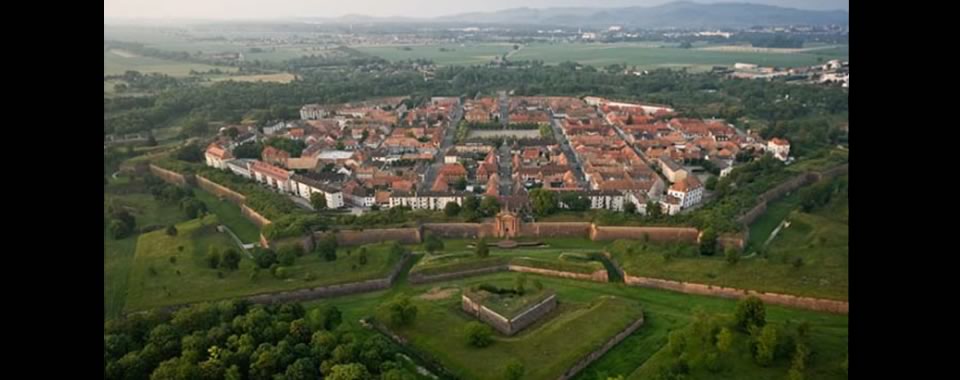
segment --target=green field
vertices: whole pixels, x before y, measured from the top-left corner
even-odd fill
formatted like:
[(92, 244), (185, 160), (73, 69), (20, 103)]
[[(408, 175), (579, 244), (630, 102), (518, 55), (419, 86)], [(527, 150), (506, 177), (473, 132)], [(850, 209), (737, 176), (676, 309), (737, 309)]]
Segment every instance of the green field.
[[(600, 373), (606, 376), (628, 375), (643, 364), (665, 344), (668, 332), (689, 323), (694, 308), (701, 308), (708, 312), (732, 313), (736, 301), (725, 299), (693, 295), (613, 284), (605, 284), (530, 275), (529, 280), (539, 279), (547, 288), (555, 290), (561, 303), (585, 305), (607, 295), (639, 304), (643, 311), (645, 322), (643, 326), (576, 377), (580, 380), (595, 380)], [(416, 295), (415, 301), (424, 315), (419, 315), (410, 332), (430, 330), (431, 335), (414, 339), (414, 345), (425, 349), (430, 355), (457, 363), (463, 362), (481, 375), (499, 376), (503, 363), (477, 359), (476, 352), (504, 349), (503, 338), (497, 338), (497, 342), (485, 349), (469, 349), (456, 329), (449, 334), (435, 334), (442, 329), (431, 327), (434, 323), (465, 323), (466, 317), (458, 316), (459, 293), (453, 293), (443, 300), (419, 300), (418, 296), (440, 288), (463, 288), (486, 283), (512, 284), (517, 273), (501, 273), (435, 284), (413, 286), (401, 284), (389, 290), (307, 303), (306, 308), (327, 304), (336, 305), (343, 313), (343, 320), (348, 324), (357, 325), (357, 320), (371, 315), (378, 305), (398, 294)], [(833, 358), (843, 355), (844, 348), (847, 342), (848, 316), (819, 313), (767, 305), (767, 321), (781, 324), (789, 319), (796, 321), (804, 320), (810, 323), (814, 346), (823, 359), (807, 366), (822, 366), (823, 370), (811, 369), (825, 375), (817, 378), (839, 379), (844, 377), (830, 373), (827, 369), (834, 368)], [(535, 336), (539, 328), (532, 326), (529, 332), (520, 334), (516, 339), (537, 340), (544, 339)], [(534, 349), (523, 357), (525, 361), (542, 351)], [(538, 367), (536, 363), (524, 362), (527, 370)], [(569, 334), (580, 336), (580, 330), (570, 330)], [(470, 355), (467, 359), (455, 357), (465, 353)], [(576, 340), (567, 335), (565, 344)], [(780, 378), (784, 377), (786, 370), (781, 368)]]
[(604, 244), (584, 239), (543, 239), (544, 246), (534, 247), (521, 247), (510, 249), (501, 249), (496, 247), (495, 242), (488, 242), (489, 256), (483, 259), (475, 255), (475, 248), (471, 247), (475, 242), (471, 240), (444, 240), (445, 249), (432, 255), (427, 255), (414, 266), (411, 272), (426, 275), (432, 275), (486, 267), (508, 263), (587, 274), (604, 269), (602, 262), (589, 260), (584, 255), (601, 252)]
[[(848, 299), (848, 227), (844, 219), (847, 211), (845, 200), (813, 215), (794, 212), (788, 218), (792, 223), (789, 228), (785, 228), (771, 244), (766, 255), (754, 255), (752, 250), (745, 252), (748, 256), (733, 265), (728, 264), (720, 253), (712, 257), (701, 256), (695, 246), (667, 245), (629, 241), (616, 241), (608, 250), (629, 275), (650, 277), (812, 297), (844, 300)], [(802, 258), (803, 264), (797, 268), (793, 263), (796, 258)], [(775, 216), (760, 222), (766, 224), (774, 223)], [(780, 205), (773, 204), (773, 212), (780, 212)]]
[[(640, 43), (536, 43), (527, 45), (510, 56), (510, 60), (541, 60), (548, 64), (557, 64), (564, 61), (573, 61), (583, 64), (598, 66), (617, 64), (635, 65), (644, 69), (688, 67), (693, 70), (708, 70), (715, 65), (731, 66), (738, 62), (781, 67), (807, 66), (833, 59), (846, 59), (849, 53), (846, 46), (787, 53), (781, 52), (764, 52), (716, 51), (678, 48), (668, 44), (644, 42)], [(504, 54), (513, 50), (512, 44), (489, 44), (456, 44), (405, 46), (353, 47), (357, 50), (389, 60), (429, 59), (440, 65), (481, 65), (489, 63), (495, 56)], [(440, 51), (441, 47), (452, 51)]]
[[(361, 52), (377, 56), (391, 61), (417, 59), (428, 59), (439, 65), (483, 65), (491, 62), (496, 56), (505, 54), (513, 49), (511, 44), (480, 43), (482, 44), (445, 44), (412, 46), (408, 45), (400, 46), (377, 46), (373, 47), (355, 46), (351, 48)], [(440, 51), (441, 47), (450, 51)]]
[(259, 236), (260, 232), (258, 228), (241, 214), (239, 206), (227, 200), (221, 200), (206, 191), (199, 189), (194, 189), (195, 197), (205, 203), (209, 211), (217, 215), (220, 222), (226, 225), (245, 243), (254, 243), (259, 241)]
[[(541, 321), (513, 337), (495, 337), (492, 345), (482, 348), (468, 346), (462, 332), (466, 323), (475, 319), (460, 311), (460, 298), (437, 301), (425, 301), (417, 303), (420, 308), (417, 323), (410, 327), (396, 329), (397, 333), (410, 340), (414, 347), (430, 353), (440, 360), (446, 367), (463, 379), (502, 379), (503, 365), (514, 359), (522, 362), (527, 369), (523, 379), (555, 379), (574, 362), (602, 344), (639, 317), (640, 309), (635, 302), (612, 296), (601, 296), (588, 302), (582, 303), (561, 300), (558, 309)], [(448, 334), (436, 334), (437, 331), (448, 331)], [(576, 339), (572, 339), (571, 332), (576, 332)]]
[(750, 233), (747, 252), (759, 249), (768, 238), (772, 232), (784, 219), (792, 211), (798, 207), (801, 200), (799, 190), (794, 192), (778, 200), (768, 203), (766, 211), (749, 226)]
[(121, 75), (130, 70), (138, 71), (142, 73), (161, 73), (176, 77), (188, 77), (191, 70), (202, 71), (206, 71), (214, 69), (219, 69), (223, 71), (235, 71), (235, 68), (194, 63), (168, 60), (150, 57), (138, 56), (112, 50), (104, 52), (104, 75)]
[[(215, 227), (219, 220), (216, 215), (209, 215), (204, 219), (194, 219), (177, 225), (178, 236), (168, 236), (161, 230), (141, 235), (137, 245), (135, 259), (128, 283), (128, 294), (125, 311), (133, 311), (162, 306), (223, 299), (311, 287), (366, 280), (385, 276), (401, 258), (389, 255), (387, 243), (366, 246), (368, 262), (364, 265), (359, 265), (359, 255), (354, 253), (359, 247), (339, 249), (337, 261), (329, 262), (312, 253), (307, 253), (297, 259), (294, 265), (286, 268), (288, 279), (273, 278), (269, 270), (261, 270), (254, 281), (250, 276), (256, 264), (244, 255), (238, 270), (230, 271), (208, 268), (204, 260), (210, 246), (215, 246), (222, 250), (236, 246), (227, 234), (217, 232)], [(312, 273), (316, 280), (305, 281), (307, 273)], [(170, 263), (170, 257), (176, 257), (175, 263)], [(149, 273), (152, 267), (157, 274)], [(223, 278), (219, 277), (218, 272), (223, 272)]]
[[(139, 234), (119, 240), (115, 240), (109, 236), (105, 225), (104, 230), (104, 309), (105, 318), (117, 317), (123, 309), (127, 294), (128, 277), (132, 267)], [(105, 190), (105, 201), (110, 202), (116, 202), (127, 207), (135, 218), (138, 226), (159, 224), (163, 225), (176, 223), (185, 219), (181, 211), (174, 207), (157, 202), (151, 195), (139, 192), (134, 187), (138, 185), (123, 176), (116, 180), (110, 179), (110, 183)]]

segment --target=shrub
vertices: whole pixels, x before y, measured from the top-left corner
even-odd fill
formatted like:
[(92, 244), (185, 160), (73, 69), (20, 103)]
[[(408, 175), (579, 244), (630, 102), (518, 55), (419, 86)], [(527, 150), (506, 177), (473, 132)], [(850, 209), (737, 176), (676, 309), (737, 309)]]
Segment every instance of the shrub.
[(178, 232), (178, 231), (174, 225), (168, 225), (170, 226), (166, 227), (165, 232), (168, 236), (176, 236)]
[(218, 248), (214, 246), (210, 246), (207, 254), (205, 260), (207, 264), (211, 269), (215, 269), (219, 266), (221, 259), (220, 253)]
[(297, 255), (291, 250), (285, 250), (278, 255), (278, 259), (279, 263), (285, 266), (292, 266), (295, 262)]
[(148, 273), (152, 276), (156, 276), (158, 273), (156, 269), (152, 265), (148, 267)]
[(491, 328), (485, 324), (474, 321), (468, 323), (465, 327), (465, 334), (467, 342), (470, 346), (481, 348), (489, 346), (493, 341), (493, 333)]
[(169, 258), (169, 262), (172, 264), (176, 264), (176, 260), (177, 261), (175, 256), (170, 256)]
[(804, 261), (802, 257), (796, 257), (792, 262), (792, 266), (795, 268), (799, 268), (803, 266), (804, 265)]
[(117, 240), (122, 239), (130, 235), (132, 228), (127, 224), (122, 221), (117, 219), (110, 220), (109, 229), (110, 235)]
[(253, 255), (254, 260), (258, 267), (264, 269), (268, 268), (272, 265), (277, 261), (276, 254), (272, 250), (260, 248), (257, 248)]
[(397, 297), (381, 306), (379, 310), (381, 316), (395, 326), (405, 326), (413, 323), (418, 313), (418, 308), (411, 302), (409, 297), (401, 295)]
[(523, 364), (515, 359), (505, 366), (505, 372), (504, 377), (508, 380), (518, 380), (522, 379), (525, 372), (525, 369)]
[(731, 248), (727, 248), (725, 251), (725, 259), (728, 264), (732, 265), (737, 264), (740, 258), (740, 254), (738, 250)]
[(748, 331), (751, 326), (763, 327), (765, 324), (765, 306), (762, 300), (761, 300), (755, 296), (750, 296), (738, 302), (735, 311), (735, 319), (737, 327), (743, 331)]
[(284, 267), (277, 267), (275, 271), (274, 272), (274, 276), (279, 279), (286, 279), (288, 275), (287, 273), (287, 269)]
[(241, 255), (236, 249), (232, 248), (228, 248), (223, 252), (220, 263), (220, 268), (230, 270), (235, 270), (239, 268), (239, 264), (241, 260)]

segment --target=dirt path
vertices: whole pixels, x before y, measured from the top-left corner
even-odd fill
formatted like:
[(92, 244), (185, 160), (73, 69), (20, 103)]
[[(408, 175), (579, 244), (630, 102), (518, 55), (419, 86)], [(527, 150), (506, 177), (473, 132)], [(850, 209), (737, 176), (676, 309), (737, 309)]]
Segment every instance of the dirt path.
[(416, 297), (418, 299), (432, 301), (446, 299), (452, 296), (457, 293), (460, 289), (457, 287), (451, 287), (445, 288), (437, 287), (433, 287), (428, 291)]

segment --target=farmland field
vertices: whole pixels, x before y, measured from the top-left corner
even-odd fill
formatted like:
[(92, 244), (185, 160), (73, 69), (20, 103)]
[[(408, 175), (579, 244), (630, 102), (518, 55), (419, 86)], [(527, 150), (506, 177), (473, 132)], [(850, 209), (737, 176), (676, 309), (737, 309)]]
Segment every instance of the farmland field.
[[(506, 53), (512, 50), (512, 44), (453, 44), (410, 46), (354, 46), (353, 49), (392, 61), (414, 59), (428, 59), (439, 65), (483, 65), (488, 63), (495, 57)], [(449, 50), (441, 52), (441, 48)]]
[(822, 61), (837, 58), (846, 58), (848, 54), (847, 46), (825, 49), (791, 53), (763, 53), (732, 51), (711, 51), (700, 49), (685, 49), (670, 47), (652, 47), (648, 44), (640, 45), (629, 43), (610, 43), (608, 44), (532, 44), (525, 47), (513, 56), (513, 60), (542, 60), (548, 64), (556, 64), (568, 60), (596, 66), (603, 66), (611, 64), (620, 64), (635, 65), (640, 68), (649, 69), (664, 67), (686, 67), (696, 70), (708, 69), (715, 65), (731, 66), (738, 62), (780, 67), (803, 66), (818, 64), (817, 57), (822, 57)]
[(225, 71), (235, 71), (235, 68), (226, 67), (186, 62), (181, 62), (150, 57), (138, 56), (114, 50), (104, 52), (104, 75), (122, 75), (125, 71), (130, 70), (138, 71), (142, 73), (160, 73), (178, 77), (184, 77), (189, 75), (190, 70), (203, 71), (214, 69), (219, 69)]

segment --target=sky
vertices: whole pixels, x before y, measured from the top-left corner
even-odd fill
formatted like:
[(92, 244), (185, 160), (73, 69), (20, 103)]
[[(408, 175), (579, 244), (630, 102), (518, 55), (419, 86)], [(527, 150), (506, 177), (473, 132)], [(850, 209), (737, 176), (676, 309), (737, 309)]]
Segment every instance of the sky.
[[(478, 1), (448, 0), (104, 0), (104, 18), (239, 19), (254, 19), (300, 17), (336, 17), (353, 14), (381, 17), (433, 17), (470, 12), (486, 12), (519, 7), (541, 8), (579, 6), (602, 7), (643, 6), (660, 5), (674, 0), (482, 0)], [(734, 2), (746, 2), (815, 10), (848, 10), (850, 0), (694, 0), (699, 3)]]

